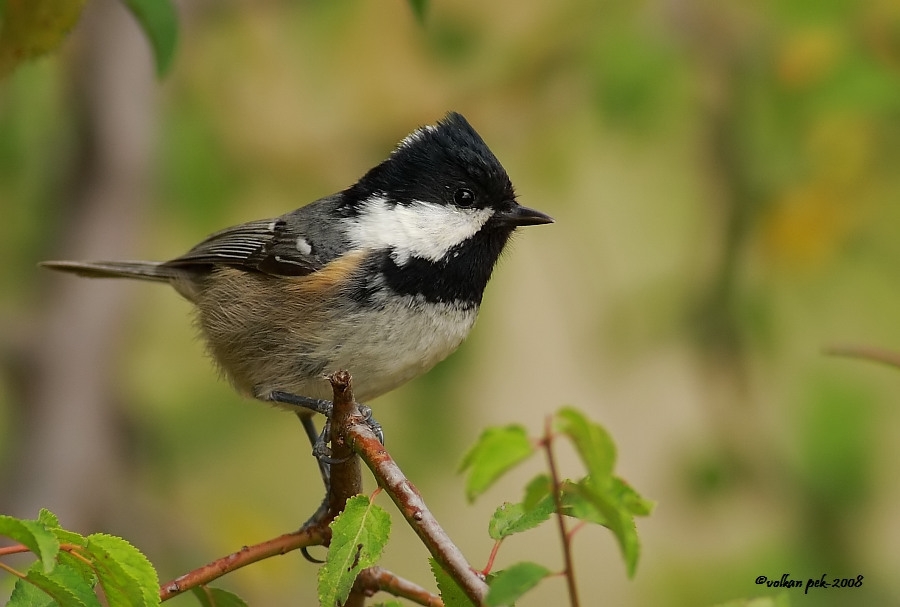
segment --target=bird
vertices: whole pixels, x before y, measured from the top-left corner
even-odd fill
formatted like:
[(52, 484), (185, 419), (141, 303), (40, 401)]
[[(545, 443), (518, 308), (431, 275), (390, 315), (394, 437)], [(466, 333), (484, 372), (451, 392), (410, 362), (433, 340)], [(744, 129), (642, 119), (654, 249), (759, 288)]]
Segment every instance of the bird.
[(43, 267), (88, 277), (129, 278), (168, 283), (195, 307), (196, 323), (212, 358), (239, 393), (289, 409), (309, 401), (328, 401), (332, 390), (327, 377), (336, 370), (350, 371), (357, 400), (365, 403), (427, 372), (460, 346), (474, 325), (488, 281), (513, 232), (519, 227), (553, 223), (546, 213), (520, 205), (507, 172), (479, 134), (461, 114), (452, 111), (435, 124), (419, 127), (399, 142), (390, 154), (351, 186), (282, 215), (241, 224), (214, 233), (182, 255), (166, 261), (44, 261)]

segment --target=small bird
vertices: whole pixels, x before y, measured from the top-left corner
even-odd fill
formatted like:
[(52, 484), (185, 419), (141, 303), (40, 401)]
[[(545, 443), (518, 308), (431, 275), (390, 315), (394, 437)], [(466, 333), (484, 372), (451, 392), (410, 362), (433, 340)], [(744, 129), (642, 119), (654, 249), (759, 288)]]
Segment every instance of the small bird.
[(428, 371), (460, 345), (474, 325), (485, 288), (500, 255), (516, 227), (554, 222), (547, 214), (519, 205), (507, 172), (463, 115), (451, 112), (436, 124), (417, 129), (400, 142), (387, 159), (375, 166), (352, 186), (276, 218), (249, 222), (214, 233), (183, 255), (166, 262), (128, 261), (46, 261), (42, 266), (90, 277), (121, 277), (166, 282), (196, 306), (197, 323), (213, 358), (240, 393), (295, 409), (299, 401), (331, 398), (328, 375), (340, 369), (351, 372), (355, 393), (360, 402), (375, 398)]

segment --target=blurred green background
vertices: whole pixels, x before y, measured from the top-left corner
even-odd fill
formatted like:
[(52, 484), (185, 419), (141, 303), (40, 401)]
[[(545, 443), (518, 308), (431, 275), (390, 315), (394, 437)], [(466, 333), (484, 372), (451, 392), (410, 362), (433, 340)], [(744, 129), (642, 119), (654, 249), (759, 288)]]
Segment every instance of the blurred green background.
[[(316, 469), (294, 417), (239, 398), (218, 376), (191, 327), (189, 305), (160, 285), (82, 280), (38, 270), (35, 263), (48, 258), (169, 258), (225, 225), (281, 213), (351, 184), (410, 130), (455, 109), (466, 115), (507, 168), (523, 203), (554, 215), (558, 223), (519, 235), (489, 285), (479, 322), (468, 343), (432, 373), (372, 403), (387, 435), (388, 447), (473, 564), (482, 567), (491, 548), (486, 521), (500, 501), (521, 499), (521, 485), (541, 468), (527, 466), (470, 507), (455, 470), (463, 453), (486, 425), (519, 422), (539, 434), (545, 414), (571, 403), (608, 428), (619, 446), (619, 473), (658, 506), (652, 517), (638, 521), (643, 553), (635, 579), (628, 581), (614, 539), (604, 529), (584, 529), (576, 538), (576, 574), (586, 605), (703, 605), (773, 592), (753, 583), (758, 576), (865, 578), (862, 588), (790, 592), (793, 605), (900, 605), (900, 370), (821, 353), (826, 346), (852, 344), (900, 349), (900, 4), (894, 0), (788, 0), (737, 3), (706, 0), (508, 1), (434, 0), (423, 26), (402, 1), (200, 2), (179, 4), (181, 42), (170, 74), (157, 82), (148, 45), (131, 16), (113, 0), (90, 0), (77, 28), (56, 55), (20, 67), (0, 87), (0, 511), (28, 518), (47, 506), (74, 530), (122, 534), (148, 554), (164, 581), (238, 548), (297, 528), (322, 497)], [(294, 553), (237, 571), (221, 583), (256, 605), (314, 604), (316, 568)], [(430, 587), (425, 550), (397, 517), (383, 565)], [(549, 526), (511, 540), (500, 552), (497, 567), (527, 558), (560, 569), (557, 537)], [(556, 577), (519, 604), (563, 604), (564, 582)], [(572, 453), (561, 453), (570, 476), (581, 476)], [(12, 585), (0, 577), (0, 597)]]

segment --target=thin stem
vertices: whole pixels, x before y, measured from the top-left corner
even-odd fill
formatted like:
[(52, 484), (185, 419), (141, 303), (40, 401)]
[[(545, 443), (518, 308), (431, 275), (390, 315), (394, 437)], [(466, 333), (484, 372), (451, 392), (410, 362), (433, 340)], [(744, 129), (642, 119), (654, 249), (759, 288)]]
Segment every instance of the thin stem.
[(552, 416), (547, 416), (545, 422), (545, 437), (544, 442), (553, 488), (553, 493), (557, 517), (558, 526), (563, 548), (564, 568), (570, 602), (571, 607), (580, 607), (575, 580), (570, 537), (566, 529), (566, 522), (563, 513), (560, 486), (560, 481), (552, 448), (553, 435), (552, 430)]
[(574, 537), (577, 532), (578, 532), (587, 525), (586, 521), (580, 520), (582, 521), (578, 521), (574, 527), (568, 531), (568, 535), (570, 539)]
[(488, 562), (482, 572), (483, 575), (486, 576), (490, 573), (493, 567), (494, 562), (497, 555), (500, 547), (502, 543), (502, 540), (497, 540), (494, 545), (489, 556)]
[(63, 544), (65, 545), (61, 545), (61, 549), (67, 551), (72, 557), (77, 559), (92, 569), (97, 570), (93, 562), (82, 554), (79, 551), (81, 547), (74, 545), (67, 545)]
[(0, 547), (0, 556), (5, 556), (5, 555), (22, 553), (26, 552), (30, 552), (29, 548), (21, 544), (17, 544), (10, 546), (4, 547)]
[(13, 568), (8, 566), (1, 562), (0, 563), (0, 568), (6, 571), (12, 575), (17, 577), (21, 579), (25, 579), (26, 575)]

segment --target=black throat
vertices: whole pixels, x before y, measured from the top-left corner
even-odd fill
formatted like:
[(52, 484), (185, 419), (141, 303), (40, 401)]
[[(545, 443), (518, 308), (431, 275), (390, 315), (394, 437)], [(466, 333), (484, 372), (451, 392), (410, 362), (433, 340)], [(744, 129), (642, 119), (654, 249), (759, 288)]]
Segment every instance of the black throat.
[[(481, 303), (484, 291), (497, 261), (511, 233), (509, 229), (487, 228), (449, 251), (444, 257), (437, 261), (433, 261), (413, 256), (399, 264), (395, 259), (391, 250), (387, 250), (372, 260), (384, 277), (385, 285), (397, 294), (421, 297), (432, 303), (451, 303), (468, 307), (477, 307)], [(371, 288), (362, 297), (369, 300), (374, 293)]]

